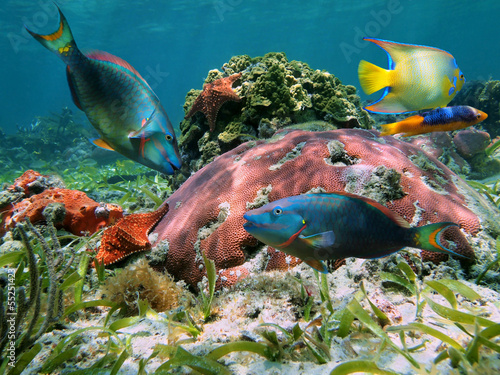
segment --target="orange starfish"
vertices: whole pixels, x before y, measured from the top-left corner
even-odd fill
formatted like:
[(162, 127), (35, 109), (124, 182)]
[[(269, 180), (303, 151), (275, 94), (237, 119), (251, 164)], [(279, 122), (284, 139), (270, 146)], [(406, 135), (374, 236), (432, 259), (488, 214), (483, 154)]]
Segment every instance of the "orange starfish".
[(211, 83), (205, 84), (202, 91), (196, 99), (191, 108), (185, 117), (185, 119), (189, 118), (197, 112), (200, 111), (205, 114), (209, 123), (210, 131), (215, 130), (215, 123), (218, 112), (221, 106), (227, 101), (239, 101), (242, 99), (231, 89), (234, 82), (241, 77), (242, 73), (241, 72), (227, 77), (217, 79)]
[(151, 244), (148, 238), (148, 234), (164, 215), (168, 212), (169, 208), (168, 204), (164, 203), (160, 208), (152, 212), (128, 215), (120, 220), (113, 226), (104, 231), (101, 240), (101, 245), (94, 261), (108, 265), (115, 263), (134, 253), (144, 251), (151, 249)]

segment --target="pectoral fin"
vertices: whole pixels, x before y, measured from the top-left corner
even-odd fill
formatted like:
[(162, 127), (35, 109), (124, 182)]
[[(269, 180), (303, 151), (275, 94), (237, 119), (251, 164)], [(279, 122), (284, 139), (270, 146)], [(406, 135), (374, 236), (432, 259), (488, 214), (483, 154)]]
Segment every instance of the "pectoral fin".
[(335, 243), (335, 233), (332, 231), (324, 232), (308, 236), (299, 236), (300, 239), (316, 249), (324, 248), (328, 248), (332, 247)]
[(146, 138), (158, 132), (154, 125), (155, 123), (152, 121), (156, 113), (156, 108), (155, 108), (150, 116), (142, 120), (141, 125), (141, 127), (136, 131), (129, 134), (129, 138)]
[(90, 141), (96, 146), (107, 150), (114, 151), (115, 151), (107, 142), (102, 139), (91, 139)]
[(302, 260), (311, 267), (318, 271), (322, 273), (328, 273), (328, 269), (327, 268), (322, 261), (314, 259), (310, 259), (306, 260)]

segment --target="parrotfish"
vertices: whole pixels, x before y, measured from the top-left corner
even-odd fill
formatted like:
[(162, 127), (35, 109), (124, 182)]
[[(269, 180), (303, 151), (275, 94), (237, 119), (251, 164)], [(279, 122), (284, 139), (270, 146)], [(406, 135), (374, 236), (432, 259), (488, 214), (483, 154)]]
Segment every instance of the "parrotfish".
[(66, 65), (67, 78), (73, 100), (78, 107), (83, 110), (101, 138), (93, 141), (97, 146), (118, 152), (126, 157), (163, 173), (172, 174), (181, 167), (181, 160), (173, 127), (158, 98), (148, 84), (132, 66), (122, 59), (106, 52), (96, 51), (85, 55), (78, 49), (67, 21), (59, 9), (60, 21), (58, 30), (48, 35), (41, 35), (28, 30), (31, 35), (46, 48), (60, 57)]
[(458, 226), (452, 222), (440, 222), (413, 228), (401, 217), (386, 207), (371, 199), (348, 193), (340, 193), (327, 193), (305, 194), (284, 198), (245, 213), (244, 217), (247, 221), (244, 225), (244, 229), (257, 239), (266, 244), (298, 258), (320, 272), (327, 273), (327, 268), (323, 261), (352, 257), (369, 259), (383, 257), (398, 251), (406, 246), (463, 257), (443, 245), (440, 241), (441, 232), (451, 226)]
[(409, 117), (399, 122), (389, 124), (381, 125), (382, 129), (381, 136), (402, 133), (406, 133), (402, 136), (410, 136), (414, 135), (440, 131), (450, 131), (465, 128), (476, 124), (484, 120), (489, 116), (485, 113), (470, 106), (455, 106), (451, 107), (438, 108), (431, 111)]
[(383, 49), (387, 53), (388, 61), (388, 69), (384, 69), (366, 61), (362, 60), (358, 68), (358, 74), (361, 86), (364, 92), (369, 95), (379, 90), (384, 89), (382, 97), (364, 109), (377, 113), (403, 113), (446, 106), (461, 89), (465, 81), (464, 75), (458, 66), (454, 57), (446, 51), (433, 47), (399, 43), (385, 40), (370, 38), (363, 39), (374, 43)]

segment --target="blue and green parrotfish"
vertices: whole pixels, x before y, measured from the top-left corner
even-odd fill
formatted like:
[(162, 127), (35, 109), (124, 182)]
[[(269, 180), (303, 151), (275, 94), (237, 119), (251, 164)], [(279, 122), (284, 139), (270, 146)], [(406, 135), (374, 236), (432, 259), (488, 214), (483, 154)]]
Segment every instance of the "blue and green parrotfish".
[(427, 133), (441, 131), (449, 131), (461, 129), (474, 125), (485, 120), (489, 116), (485, 113), (470, 106), (455, 106), (451, 107), (438, 108), (431, 111), (409, 117), (399, 122), (389, 124), (381, 125), (381, 136), (404, 133), (404, 137)]
[(97, 146), (116, 151), (128, 158), (163, 173), (171, 174), (182, 165), (174, 131), (169, 119), (158, 98), (147, 83), (131, 65), (120, 58), (105, 52), (97, 51), (84, 55), (77, 47), (66, 19), (59, 9), (60, 23), (58, 30), (48, 35), (41, 35), (28, 30), (31, 35), (45, 47), (60, 57), (66, 65), (67, 79), (74, 102), (86, 115), (102, 138), (93, 141)]
[(318, 193), (293, 196), (281, 199), (245, 213), (244, 217), (247, 221), (244, 225), (245, 230), (262, 242), (288, 254), (299, 258), (313, 268), (324, 273), (328, 271), (323, 261), (352, 257), (369, 259), (383, 257), (396, 252), (407, 246), (432, 251), (445, 253), (465, 258), (445, 247), (440, 241), (441, 232), (451, 226), (458, 226), (452, 222), (443, 222), (430, 224), (419, 227), (412, 227), (401, 217), (384, 206), (371, 199), (347, 193)]
[(382, 97), (364, 109), (376, 113), (389, 113), (393, 114), (409, 112), (446, 106), (462, 88), (465, 81), (464, 75), (458, 67), (455, 59), (450, 53), (437, 48), (419, 45), (405, 44), (374, 38), (363, 38), (377, 45), (387, 53), (388, 61), (388, 69), (384, 69), (366, 61), (362, 60), (359, 65), (358, 70), (359, 81), (364, 92), (369, 95), (384, 88)]

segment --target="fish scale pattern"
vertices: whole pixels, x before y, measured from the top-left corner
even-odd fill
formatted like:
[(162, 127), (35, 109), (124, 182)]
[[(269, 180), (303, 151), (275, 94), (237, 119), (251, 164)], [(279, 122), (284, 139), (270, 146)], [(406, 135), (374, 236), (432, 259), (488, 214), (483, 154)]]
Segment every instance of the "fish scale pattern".
[[(285, 197), (305, 193), (314, 189), (327, 192), (346, 191), (376, 199), (371, 192), (383, 190), (384, 181), (378, 179), (376, 189), (366, 187), (379, 177), (381, 165), (388, 170), (394, 170), (400, 177), (399, 186), (405, 194), (400, 198), (379, 202), (393, 210), (414, 226), (441, 221), (452, 221), (458, 223), (463, 231), (475, 235), (481, 228), (480, 219), (469, 207), (453, 181), (458, 178), (454, 173), (432, 156), (425, 153), (420, 148), (394, 138), (380, 137), (376, 131), (353, 129), (341, 129), (327, 132), (310, 132), (299, 130), (285, 130), (277, 133), (272, 139), (248, 142), (222, 155), (190, 177), (167, 201), (171, 209), (152, 232), (159, 236), (155, 244), (168, 242), (168, 249), (161, 261), (156, 260), (153, 264), (158, 270), (165, 270), (195, 287), (205, 274), (201, 252), (215, 261), (222, 285), (229, 285), (252, 272), (256, 266), (254, 260), (259, 244), (243, 227), (243, 215), (248, 210)], [(287, 269), (298, 262), (281, 252), (268, 249), (266, 253), (269, 258), (266, 269)], [(473, 251), (460, 229), (453, 232), (450, 228), (445, 231), (448, 240), (456, 242), (458, 251), (467, 256), (473, 255)], [(439, 261), (447, 259), (447, 255), (423, 251), (422, 255), (425, 260)], [(300, 151), (276, 168), (276, 162), (283, 160), (299, 143), (305, 143)], [(336, 160), (357, 160), (353, 164), (332, 163), (334, 156)], [(471, 188), (464, 187), (468, 196), (478, 194)], [(221, 220), (220, 215), (222, 206), (226, 207), (227, 213)], [(344, 148), (331, 148), (333, 140)], [(395, 190), (392, 181), (386, 189)]]

